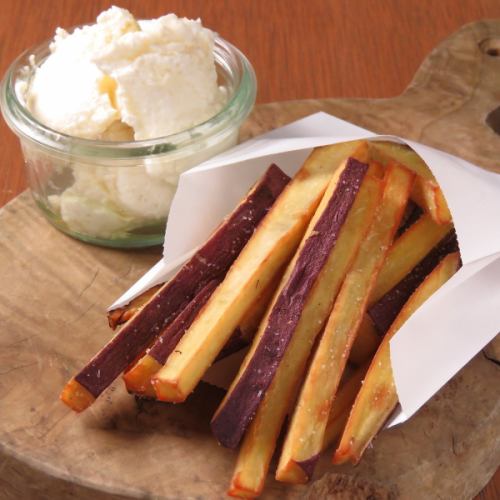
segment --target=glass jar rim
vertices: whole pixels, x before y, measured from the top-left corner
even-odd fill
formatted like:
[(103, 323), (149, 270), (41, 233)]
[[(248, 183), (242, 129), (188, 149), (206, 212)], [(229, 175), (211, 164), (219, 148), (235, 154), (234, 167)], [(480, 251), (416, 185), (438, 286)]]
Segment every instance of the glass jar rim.
[(188, 147), (201, 139), (205, 140), (222, 132), (236, 123), (240, 124), (247, 117), (255, 102), (257, 87), (255, 72), (250, 62), (240, 50), (220, 36), (214, 36), (214, 54), (217, 66), (221, 66), (224, 53), (231, 58), (225, 69), (237, 77), (237, 83), (223, 108), (210, 118), (188, 129), (172, 134), (152, 139), (128, 141), (110, 141), (86, 139), (73, 136), (56, 131), (37, 120), (22, 102), (18, 98), (15, 88), (16, 76), (21, 69), (25, 67), (27, 58), (48, 48), (50, 40), (26, 50), (15, 59), (8, 69), (1, 85), (0, 106), (4, 118), (11, 129), (19, 136), (35, 142), (40, 146), (51, 150), (84, 156), (112, 158), (151, 157)]

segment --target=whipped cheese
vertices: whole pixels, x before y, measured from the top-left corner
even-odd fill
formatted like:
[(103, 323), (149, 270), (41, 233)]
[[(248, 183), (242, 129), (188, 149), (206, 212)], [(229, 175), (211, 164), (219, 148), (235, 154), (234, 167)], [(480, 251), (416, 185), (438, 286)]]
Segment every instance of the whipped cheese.
[[(154, 20), (138, 21), (125, 9), (112, 7), (99, 15), (95, 24), (75, 29), (71, 34), (59, 27), (50, 48), (50, 54), (40, 66), (35, 68), (30, 81), (20, 88), (26, 106), (37, 119), (45, 125), (64, 134), (91, 140), (126, 141), (157, 138), (185, 130), (205, 121), (217, 113), (227, 101), (226, 89), (218, 85), (214, 56), (214, 33), (203, 27), (199, 20), (180, 19), (172, 13)], [(187, 166), (180, 161), (161, 163), (146, 160), (131, 167), (109, 168), (76, 163), (70, 165), (75, 181), (61, 193), (49, 197), (50, 203), (70, 229), (101, 238), (115, 238), (130, 230), (166, 218), (175, 191), (179, 175)], [(211, 155), (208, 149), (201, 160)], [(228, 146), (220, 144), (218, 150)]]
[(202, 26), (199, 20), (180, 19), (172, 13), (150, 21), (136, 21), (129, 11), (116, 7), (112, 7), (98, 16), (96, 24), (75, 29), (71, 34), (59, 27), (50, 48), (51, 54), (35, 72), (26, 91), (25, 100), (28, 108), (39, 121), (60, 132), (87, 139), (152, 139), (184, 130), (204, 121), (221, 109), (226, 99), (225, 89), (218, 86), (213, 51), (215, 34)]

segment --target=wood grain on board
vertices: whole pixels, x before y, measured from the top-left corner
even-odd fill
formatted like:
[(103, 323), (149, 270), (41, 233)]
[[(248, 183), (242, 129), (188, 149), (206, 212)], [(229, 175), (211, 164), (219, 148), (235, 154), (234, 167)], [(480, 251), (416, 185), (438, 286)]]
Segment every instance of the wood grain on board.
[[(105, 321), (105, 307), (159, 258), (158, 249), (128, 252), (93, 247), (73, 240), (50, 227), (36, 210), (27, 193), (23, 194), (0, 211), (0, 274), (3, 285), (0, 290), (0, 489), (9, 498), (129, 498), (151, 496), (162, 498), (222, 498), (226, 489), (235, 460), (235, 452), (218, 447), (209, 431), (208, 421), (222, 395), (219, 391), (203, 384), (184, 405), (168, 405), (134, 400), (118, 380), (90, 410), (78, 416), (70, 412), (57, 400), (62, 385), (111, 335)], [(371, 494), (383, 498), (470, 498), (479, 492), (496, 470), (500, 454), (500, 368), (491, 355), (479, 354), (408, 423), (383, 432), (358, 467), (331, 468), (324, 460), (318, 468), (318, 480), (307, 486), (286, 487), (270, 479), (262, 498), (343, 498), (365, 498)], [(499, 105), (500, 59), (484, 50), (485, 41), (500, 39), (500, 22), (489, 21), (466, 26), (431, 53), (403, 95), (388, 99), (333, 99), (287, 102), (258, 106), (242, 132), (243, 137), (259, 133), (315, 111), (324, 110), (378, 132), (398, 134), (444, 149), (492, 170), (498, 170), (500, 138), (486, 123), (487, 114)]]

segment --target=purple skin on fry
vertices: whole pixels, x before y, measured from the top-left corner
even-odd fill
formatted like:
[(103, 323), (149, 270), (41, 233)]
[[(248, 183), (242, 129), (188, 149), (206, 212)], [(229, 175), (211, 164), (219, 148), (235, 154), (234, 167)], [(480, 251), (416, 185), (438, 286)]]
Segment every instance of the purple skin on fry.
[[(165, 364), (168, 357), (173, 351), (185, 332), (188, 330), (198, 314), (207, 302), (221, 281), (220, 279), (215, 279), (208, 283), (192, 300), (175, 319), (175, 320), (166, 327), (148, 351), (147, 354), (152, 357), (161, 364)], [(237, 328), (232, 335), (217, 358), (216, 361), (224, 358), (248, 345), (249, 341), (244, 336), (241, 330)]]
[(300, 466), (306, 475), (308, 479), (311, 479), (314, 472), (315, 467), (320, 457), (320, 454), (317, 454), (304, 461), (296, 462), (298, 466)]
[(410, 200), (409, 200), (402, 219), (400, 226), (397, 231), (395, 237), (396, 238), (400, 237), (404, 232), (420, 218), (423, 213), (423, 211), (417, 204)]
[(213, 417), (211, 424), (212, 432), (223, 446), (234, 448), (238, 445), (258, 406), (274, 377), (276, 371), (300, 319), (304, 304), (337, 241), (340, 230), (354, 201), (367, 170), (368, 166), (350, 157), (344, 170), (340, 176), (338, 184), (327, 205), (303, 247), (290, 277), (281, 292), (268, 319), (266, 329), (250, 362), (231, 392)]
[(148, 354), (161, 364), (165, 364), (168, 357), (173, 351), (186, 330), (189, 328), (199, 312), (209, 299), (214, 291), (220, 283), (222, 279), (214, 279), (204, 286), (191, 301), (174, 320), (162, 332), (155, 341), (151, 348), (149, 349)]
[(219, 227), (209, 239), (169, 282), (162, 286), (155, 296), (144, 306), (142, 310), (128, 321), (105, 347), (76, 375), (75, 379), (95, 397), (99, 396), (151, 343), (157, 336), (183, 309), (204, 286), (213, 279), (222, 279), (276, 199), (291, 179), (275, 165), (271, 165), (246, 198)]
[(367, 311), (373, 322), (377, 332), (381, 335), (385, 334), (405, 303), (426, 277), (439, 263), (447, 254), (458, 251), (458, 244), (454, 230), (452, 230), (421, 260), (409, 274), (389, 291), (376, 303)]

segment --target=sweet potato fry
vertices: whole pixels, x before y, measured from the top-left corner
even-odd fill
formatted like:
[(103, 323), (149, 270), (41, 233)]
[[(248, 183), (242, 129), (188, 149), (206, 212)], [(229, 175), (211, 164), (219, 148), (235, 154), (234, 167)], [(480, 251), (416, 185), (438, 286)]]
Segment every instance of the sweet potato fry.
[(213, 234), (210, 238), (180, 270), (172, 279), (161, 287), (157, 292), (120, 330), (109, 342), (70, 382), (61, 394), (62, 401), (77, 411), (84, 409), (80, 404), (78, 410), (72, 403), (72, 390), (76, 387), (75, 380), (96, 398), (111, 384), (116, 377), (148, 347), (161, 330), (176, 317), (191, 300), (208, 282), (225, 274), (283, 189), (290, 179), (277, 166), (271, 166), (247, 196)]
[(430, 215), (433, 220), (438, 224), (449, 224), (452, 219), (447, 203), (441, 190), (437, 182), (420, 177), (417, 178), (411, 194), (412, 199), (426, 212)]
[(375, 286), (371, 293), (368, 306), (370, 307), (377, 302), (388, 292), (402, 280), (450, 231), (453, 228), (451, 224), (438, 225), (425, 213), (396, 240), (387, 253), (386, 259), (380, 272)]
[(426, 257), (415, 266), (409, 274), (372, 306), (368, 309), (368, 315), (371, 319), (379, 335), (384, 335), (387, 331), (399, 312), (411, 295), (425, 278), (447, 254), (458, 251), (458, 244), (455, 232), (452, 230), (428, 253)]
[[(155, 341), (151, 348), (131, 367), (124, 373), (123, 378), (129, 392), (155, 399), (156, 394), (150, 380), (162, 367), (182, 336), (192, 323), (212, 294), (220, 280), (213, 280), (200, 291), (172, 323), (165, 328)], [(242, 319), (239, 327), (235, 330), (218, 357), (218, 360), (233, 353), (250, 343), (267, 306), (280, 280), (276, 279), (260, 294)]]
[[(314, 339), (308, 328), (303, 328), (304, 336), (294, 335), (270, 384), (244, 437), (230, 491), (233, 495), (243, 491), (247, 496), (252, 495), (257, 496), (261, 491), (283, 422), (291, 404), (294, 400), (303, 376)], [(366, 233), (381, 196), (381, 182), (367, 174), (353, 207), (342, 229), (333, 257), (337, 271), (332, 279), (324, 274), (326, 287), (320, 287), (317, 291), (320, 298), (325, 293), (331, 293), (334, 298), (344, 278), (345, 273)], [(265, 327), (261, 326), (251, 350), (241, 368), (240, 374), (246, 369), (260, 344)], [(304, 325), (321, 327), (315, 315), (312, 319), (307, 317)]]
[(120, 325), (132, 318), (136, 313), (140, 311), (145, 304), (154, 296), (161, 286), (160, 284), (152, 287), (134, 299), (128, 304), (120, 308), (114, 309), (108, 312), (108, 322), (110, 327), (114, 330)]
[(371, 141), (369, 144), (369, 150), (371, 159), (385, 166), (386, 166), (392, 161), (396, 161), (414, 172), (417, 176), (427, 180), (436, 180), (432, 172), (422, 158), (412, 149), (405, 145), (387, 141)]
[(369, 315), (365, 314), (359, 327), (349, 355), (349, 362), (353, 363), (356, 366), (360, 366), (368, 360), (375, 352), (379, 345), (381, 340), (381, 336), (378, 332), (372, 320)]
[[(228, 491), (228, 495), (233, 497), (248, 498), (254, 498), (259, 496), (262, 492), (268, 472), (269, 466), (276, 444), (282, 423), (271, 420), (263, 419), (256, 417), (249, 427), (245, 435), (240, 448), (234, 471)], [(282, 403), (286, 405), (283, 413), (284, 415), (291, 410), (291, 404), (294, 400), (293, 394), (288, 400)]]
[(400, 227), (399, 227), (395, 237), (397, 239), (410, 227), (420, 218), (423, 212), (417, 204), (410, 200), (408, 204), (402, 219)]
[[(212, 431), (221, 444), (231, 448), (236, 447), (271, 382), (292, 339), (296, 337), (301, 338), (308, 351), (316, 336), (321, 330), (335, 299), (337, 277), (345, 274), (350, 258), (338, 259), (337, 243), (343, 226), (356, 199), (368, 166), (350, 158), (340, 176), (333, 178), (292, 264), (291, 269), (277, 294), (269, 314), (261, 326), (257, 347), (250, 352), (235, 380), (212, 420)], [(376, 186), (380, 181), (374, 178), (367, 186)], [(377, 195), (377, 188), (372, 190)], [(365, 219), (372, 217), (368, 214)]]
[(383, 198), (372, 225), (343, 283), (310, 366), (295, 409), (285, 441), (276, 474), (276, 479), (287, 482), (302, 483), (310, 479), (322, 448), (326, 426), (332, 403), (349, 354), (359, 326), (363, 318), (369, 298), (389, 247), (400, 224), (409, 196), (414, 178), (414, 173), (395, 162), (387, 166)]
[(382, 164), (376, 161), (372, 160), (369, 163), (368, 175), (369, 174), (382, 180), (385, 174), (385, 170)]
[(124, 373), (123, 379), (129, 392), (153, 398), (155, 394), (154, 390), (150, 382), (152, 376), (162, 367), (168, 356), (174, 349), (180, 339), (186, 330), (192, 323), (199, 312), (204, 306), (217, 286), (221, 283), (221, 279), (215, 279), (206, 284), (191, 301), (173, 321), (162, 331), (146, 354)]
[(361, 389), (357, 396), (341, 439), (339, 446), (334, 455), (333, 462), (337, 464), (343, 463), (349, 460), (355, 464), (359, 461), (365, 449), (385, 422), (394, 409), (398, 401), (393, 378), (390, 359), (389, 342), (393, 336), (416, 310), (457, 271), (460, 263), (459, 253), (453, 253), (446, 256), (426, 278), (413, 294), (402, 309), (383, 340), (371, 363)]
[(281, 195), (239, 256), (224, 280), (211, 297), (202, 313), (198, 316), (169, 357), (165, 365), (152, 379), (158, 399), (166, 401), (181, 402), (190, 394), (219, 353), (247, 310), (261, 290), (274, 279), (278, 272), (292, 257), (318, 205), (332, 175), (346, 157), (350, 156), (361, 143), (355, 141), (316, 149), (309, 157), (301, 169)]
[(370, 363), (366, 363), (359, 367), (352, 373), (349, 376), (345, 382), (341, 384), (333, 402), (328, 419), (323, 442), (322, 451), (333, 445), (340, 436), (344, 428), (356, 397), (362, 385), (363, 381)]
[(434, 222), (441, 224), (447, 224), (451, 222), (451, 214), (443, 194), (429, 168), (418, 154), (409, 147), (395, 143), (389, 142), (372, 142), (370, 145), (370, 152), (374, 160), (384, 165), (388, 163), (392, 158), (417, 173), (417, 176), (411, 194), (411, 199), (430, 215)]
[[(409, 286), (409, 282), (413, 282), (415, 287), (419, 285), (414, 279), (417, 273), (413, 273), (413, 278), (406, 279), (430, 251), (444, 239), (451, 229), (451, 224), (443, 225), (436, 225), (428, 215), (422, 215), (405, 229), (389, 250), (369, 301), (369, 307), (374, 308), (378, 304), (372, 317), (365, 316), (360, 326), (350, 354), (349, 360), (358, 366), (366, 361), (370, 355), (374, 353), (380, 342), (380, 335), (384, 334), (388, 326), (386, 321), (392, 322), (400, 308), (412, 292)], [(414, 215), (410, 213), (406, 225), (413, 219)], [(375, 327), (373, 320), (376, 314), (379, 319)], [(387, 312), (383, 320), (381, 314), (383, 310)], [(420, 210), (413, 208), (412, 212), (418, 214)], [(400, 282), (402, 288), (397, 288)], [(401, 293), (403, 288), (406, 293)], [(385, 326), (381, 326), (383, 321)]]
[[(348, 360), (358, 366), (362, 364), (376, 351), (381, 339), (405, 302), (424, 278), (446, 254), (458, 250), (458, 245), (454, 231), (450, 231), (400, 282), (396, 284), (376, 302), (371, 305), (360, 326)], [(410, 267), (433, 243), (435, 238), (438, 238), (444, 229), (444, 226), (432, 225), (428, 216), (425, 216), (418, 221), (413, 229), (403, 238), (397, 240), (389, 250), (387, 257), (377, 281), (373, 295), (378, 296), (377, 288), (383, 285), (385, 289), (398, 279), (400, 272), (398, 265), (406, 257), (405, 267)], [(429, 223), (433, 230), (428, 231)]]

